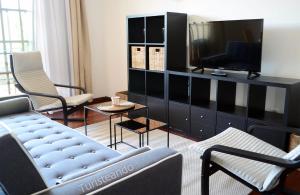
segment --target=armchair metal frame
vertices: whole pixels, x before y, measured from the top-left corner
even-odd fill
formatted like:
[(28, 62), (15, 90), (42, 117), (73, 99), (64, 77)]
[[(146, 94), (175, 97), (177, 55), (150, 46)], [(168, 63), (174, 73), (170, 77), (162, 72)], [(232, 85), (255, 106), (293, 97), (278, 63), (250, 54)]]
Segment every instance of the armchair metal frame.
[[(211, 160), (211, 153), (215, 151), (216, 152), (232, 155), (269, 164), (278, 166), (286, 168), (281, 175), (279, 179), (279, 184), (275, 188), (270, 191), (262, 192), (260, 193), (267, 194), (273, 194), (279, 191), (281, 193), (294, 195), (299, 194), (299, 192), (295, 192), (284, 187), (285, 182), (288, 174), (296, 169), (300, 168), (300, 158), (293, 160), (289, 160), (271, 156), (239, 149), (225, 146), (221, 145), (215, 145), (205, 151), (203, 155), (201, 156), (202, 160), (201, 188), (201, 195), (209, 195), (209, 177), (215, 173), (220, 170), (221, 171), (242, 183), (253, 190), (259, 193), (259, 190), (254, 186), (229, 171)], [(247, 130), (250, 134), (256, 129), (263, 129), (277, 131), (282, 131), (295, 134), (300, 135), (300, 129), (295, 128), (281, 127), (277, 127), (261, 125), (252, 125)]]
[[(37, 111), (42, 112), (48, 112), (53, 111), (62, 110), (63, 114), (63, 118), (58, 118), (54, 117), (50, 119), (55, 120), (63, 120), (65, 126), (66, 125), (67, 126), (69, 121), (79, 121), (81, 122), (85, 120), (82, 118), (68, 118), (68, 116), (81, 109), (86, 105), (89, 103), (87, 102), (86, 102), (82, 104), (74, 106), (68, 106), (66, 100), (63, 96), (36, 92), (29, 91), (25, 90), (19, 82), (15, 74), (13, 63), (12, 55), (10, 55), (10, 63), (12, 75), (16, 82), (15, 86), (20, 92), (28, 95), (44, 97), (57, 99), (61, 102), (62, 106), (60, 107), (47, 109), (39, 110)], [(84, 88), (76, 86), (65, 85), (59, 84), (54, 84), (54, 86), (59, 87), (80, 90), (80, 94), (83, 94), (87, 92)], [(86, 118), (88, 114), (88, 112), (87, 111), (85, 114)]]

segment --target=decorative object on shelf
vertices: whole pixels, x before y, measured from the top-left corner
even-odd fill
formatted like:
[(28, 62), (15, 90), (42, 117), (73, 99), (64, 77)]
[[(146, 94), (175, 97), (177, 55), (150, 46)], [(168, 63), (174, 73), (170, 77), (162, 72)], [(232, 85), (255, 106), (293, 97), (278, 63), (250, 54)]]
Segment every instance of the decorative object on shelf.
[(145, 63), (145, 47), (141, 46), (132, 46), (131, 49), (132, 57), (131, 61), (132, 59), (132, 68), (144, 69), (146, 68)]
[(96, 108), (102, 111), (111, 112), (115, 112), (122, 111), (134, 108), (135, 106), (135, 104), (127, 101), (120, 101), (119, 105), (113, 105), (112, 102), (107, 102), (107, 104), (102, 104)]
[(164, 58), (165, 52), (163, 47), (149, 47), (149, 70), (164, 71)]
[(111, 96), (112, 105), (115, 106), (119, 106), (120, 104), (120, 97), (118, 96), (113, 96), (112, 98)]

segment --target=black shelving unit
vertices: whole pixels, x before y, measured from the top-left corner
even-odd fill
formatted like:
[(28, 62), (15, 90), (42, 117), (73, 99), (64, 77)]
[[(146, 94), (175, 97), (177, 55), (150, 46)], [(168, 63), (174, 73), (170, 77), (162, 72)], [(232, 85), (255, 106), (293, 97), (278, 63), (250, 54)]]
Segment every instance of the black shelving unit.
[[(187, 41), (186, 30), (181, 29), (187, 29), (187, 14), (167, 12), (167, 13), (144, 15), (127, 16), (128, 40), (127, 38), (128, 56), (128, 99), (131, 101), (148, 105), (149, 109), (149, 117), (153, 119), (159, 120), (164, 122), (168, 122), (168, 110), (167, 97), (168, 93), (167, 86), (167, 67), (179, 64), (183, 62), (186, 63), (186, 39)], [(149, 70), (149, 47), (158, 47), (164, 49), (164, 64), (165, 70), (163, 71)], [(145, 48), (145, 69), (136, 69), (132, 68), (131, 55), (131, 50), (132, 46), (140, 46)], [(175, 46), (177, 49), (173, 49)]]
[[(220, 77), (212, 76), (210, 71), (205, 71), (203, 74), (191, 71), (182, 67), (182, 69), (168, 70), (169, 86), (169, 115), (182, 123), (187, 119), (188, 121), (184, 128), (180, 127), (185, 133), (201, 140), (211, 137), (223, 131), (229, 127), (234, 127), (244, 131), (250, 126), (254, 124), (282, 126), (296, 127), (300, 127), (300, 106), (296, 99), (300, 99), (300, 79), (294, 79), (263, 76), (253, 80), (247, 79), (247, 74), (235, 73), (228, 73), (228, 77)], [(283, 101), (284, 113), (279, 113), (266, 110), (266, 103), (269, 101), (266, 94), (269, 87), (281, 88), (286, 91), (284, 103)], [(254, 135), (274, 145), (283, 149), (287, 149), (289, 136), (287, 133), (277, 133), (260, 130), (256, 130)], [(236, 105), (237, 87), (238, 82), (248, 86), (247, 97), (247, 101), (245, 106)], [(213, 80), (217, 80), (216, 95), (216, 100), (212, 100), (210, 96), (212, 90), (210, 87)], [(189, 94), (187, 96), (178, 95), (185, 98), (173, 98), (172, 85), (174, 89), (181, 90), (175, 94)], [(186, 80), (179, 79), (175, 80), (174, 78), (187, 78), (190, 83), (187, 89), (180, 86), (186, 86)], [(179, 129), (179, 124), (173, 123), (174, 120), (169, 123), (175, 129)], [(180, 104), (185, 104), (185, 108), (175, 109)], [(182, 101), (182, 99), (187, 99), (190, 101)], [(189, 112), (185, 110), (189, 108)]]
[[(192, 137), (202, 140), (209, 138), (223, 131), (229, 127), (233, 127), (243, 130), (254, 124), (263, 124), (281, 126), (300, 127), (300, 80), (265, 76), (261, 76), (252, 80), (247, 79), (247, 75), (239, 73), (228, 73), (228, 77), (220, 77), (212, 76), (210, 71), (206, 70), (203, 74), (190, 71), (187, 67), (186, 49), (187, 15), (179, 13), (171, 13), (169, 12), (164, 14), (131, 16), (127, 18), (128, 22), (128, 68), (129, 90), (128, 97), (130, 101), (148, 105), (151, 118), (167, 122), (170, 127)], [(284, 113), (277, 113), (266, 109), (266, 105), (269, 100), (266, 94), (269, 87), (281, 88), (286, 91), (285, 100), (283, 103)], [(155, 71), (149, 70), (149, 46), (161, 47), (165, 49), (165, 71)], [(277, 133), (260, 130), (257, 130), (254, 135), (274, 145), (283, 149), (287, 149), (289, 135), (286, 133)], [(145, 46), (146, 67), (144, 70), (131, 68), (131, 56), (130, 47), (136, 45)], [(248, 87), (246, 105), (236, 105), (237, 87), (238, 82)], [(217, 83), (217, 87), (213, 89), (211, 87), (212, 80)], [(212, 98), (210, 94), (216, 94), (216, 99)]]

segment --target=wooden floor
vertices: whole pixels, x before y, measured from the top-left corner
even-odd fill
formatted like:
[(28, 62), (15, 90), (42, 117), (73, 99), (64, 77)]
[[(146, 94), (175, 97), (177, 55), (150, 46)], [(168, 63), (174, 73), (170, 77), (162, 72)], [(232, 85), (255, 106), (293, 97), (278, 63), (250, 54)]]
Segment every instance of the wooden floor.
[[(287, 187), (293, 190), (300, 192), (300, 171), (296, 171), (292, 173), (288, 176), (287, 183), (286, 182)], [(99, 115), (101, 114), (97, 113), (90, 111), (89, 113), (88, 120), (88, 124), (91, 124), (103, 121), (108, 119), (103, 115)], [(82, 122), (69, 122), (69, 127), (74, 128), (82, 127), (85, 124)], [(83, 111), (79, 111), (70, 116), (72, 117), (77, 118), (82, 118), (83, 116)], [(49, 116), (57, 117), (61, 117), (62, 115), (62, 113), (58, 112)], [(171, 132), (180, 136), (182, 136), (189, 139), (193, 139), (177, 132), (171, 131)], [(252, 192), (251, 195), (258, 195), (261, 193)], [(62, 123), (64, 123), (61, 121), (57, 121)]]

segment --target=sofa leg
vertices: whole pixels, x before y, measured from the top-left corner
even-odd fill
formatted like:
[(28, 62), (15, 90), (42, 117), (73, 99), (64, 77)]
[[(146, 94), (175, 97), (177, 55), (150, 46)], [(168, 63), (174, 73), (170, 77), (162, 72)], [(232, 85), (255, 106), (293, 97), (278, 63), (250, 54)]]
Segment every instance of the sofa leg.
[(209, 172), (210, 172), (209, 170), (210, 166), (208, 165), (210, 165), (208, 160), (204, 160), (203, 158), (202, 165), (201, 182), (201, 195), (209, 195)]

